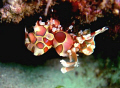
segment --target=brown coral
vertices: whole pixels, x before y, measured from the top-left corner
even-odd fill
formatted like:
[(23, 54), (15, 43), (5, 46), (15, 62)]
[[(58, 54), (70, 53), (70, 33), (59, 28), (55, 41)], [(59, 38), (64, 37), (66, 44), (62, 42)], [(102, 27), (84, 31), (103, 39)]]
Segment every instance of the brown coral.
[(23, 18), (26, 16), (29, 16), (35, 13), (36, 12), (40, 12), (41, 10), (41, 8), (40, 8), (43, 4), (44, 3), (40, 0), (32, 1), (32, 0), (29, 2), (26, 1), (28, 0), (23, 1), (25, 0), (3, 0), (4, 5), (3, 8), (0, 9), (1, 16), (1, 20), (6, 20), (6, 22), (12, 22), (10, 21), (17, 23), (19, 23), (22, 19)]
[[(81, 24), (84, 23), (90, 23), (97, 20), (98, 17), (103, 17), (107, 14), (105, 13), (113, 13), (115, 15), (119, 15), (120, 7), (120, 1), (118, 0), (3, 0), (3, 5), (4, 5), (0, 10), (1, 16), (1, 20), (6, 20), (8, 22), (15, 22), (19, 23), (25, 16), (29, 16), (35, 14), (36, 12), (46, 16), (51, 16), (52, 12), (54, 12), (52, 8), (57, 4), (58, 5), (64, 2), (68, 2), (71, 3), (72, 7), (72, 11), (71, 15), (72, 14), (71, 18), (79, 19), (79, 20)], [(58, 10), (57, 12), (59, 12)]]

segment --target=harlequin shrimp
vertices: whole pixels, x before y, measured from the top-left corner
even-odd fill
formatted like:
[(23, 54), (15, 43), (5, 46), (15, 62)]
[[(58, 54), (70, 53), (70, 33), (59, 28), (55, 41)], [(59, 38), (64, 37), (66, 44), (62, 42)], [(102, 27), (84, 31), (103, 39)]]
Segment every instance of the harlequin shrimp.
[(61, 56), (65, 57), (69, 57), (69, 62), (67, 62), (64, 60), (60, 60), (60, 63), (64, 66), (61, 68), (61, 72), (64, 73), (68, 72), (69, 71), (74, 69), (74, 68), (79, 66), (78, 58), (76, 53), (78, 52), (82, 53), (86, 55), (91, 55), (94, 51), (95, 47), (95, 43), (94, 39), (96, 35), (105, 31), (109, 29), (106, 27), (101, 28), (94, 32), (90, 33), (90, 30), (79, 31), (77, 35), (76, 35), (72, 33), (68, 33), (67, 31), (63, 31), (63, 29), (58, 20), (52, 18), (46, 22), (42, 22), (41, 17), (40, 20), (36, 22), (35, 26), (33, 27), (34, 29), (34, 31), (29, 33), (28, 32), (25, 27), (25, 44), (28, 50), (29, 50), (34, 53), (35, 56), (37, 56), (41, 55), (45, 53), (52, 47), (54, 47), (57, 53)]

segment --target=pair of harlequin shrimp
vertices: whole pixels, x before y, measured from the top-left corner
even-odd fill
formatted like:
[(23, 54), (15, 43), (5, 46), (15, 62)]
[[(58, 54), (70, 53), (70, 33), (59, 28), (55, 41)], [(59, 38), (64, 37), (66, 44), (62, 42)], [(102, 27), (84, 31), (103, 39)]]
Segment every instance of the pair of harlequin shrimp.
[(60, 60), (60, 61), (63, 66), (63, 68), (61, 68), (62, 73), (65, 73), (79, 66), (79, 61), (78, 63), (77, 54), (75, 53), (79, 52), (84, 53), (86, 55), (91, 55), (94, 51), (95, 47), (95, 43), (94, 39), (96, 35), (105, 31), (109, 29), (105, 27), (104, 27), (92, 33), (91, 34), (89, 30), (79, 31), (77, 35), (76, 35), (72, 33), (68, 33), (64, 31), (63, 30), (61, 26), (59, 21), (55, 19), (52, 18), (46, 22), (42, 22), (42, 21), (41, 17), (40, 20), (36, 22), (35, 26), (34, 27), (34, 31), (29, 33), (28, 33), (26, 29), (25, 30), (25, 42), (27, 49), (34, 53), (35, 56), (37, 56), (41, 55), (45, 53), (52, 47), (54, 47), (57, 53), (61, 56), (65, 57), (69, 57), (69, 62), (67, 62), (64, 60)]

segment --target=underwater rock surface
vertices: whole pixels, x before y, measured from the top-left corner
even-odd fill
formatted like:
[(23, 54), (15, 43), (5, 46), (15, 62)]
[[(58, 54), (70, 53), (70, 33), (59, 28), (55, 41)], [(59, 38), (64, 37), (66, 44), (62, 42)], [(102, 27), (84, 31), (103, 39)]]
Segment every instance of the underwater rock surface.
[(60, 59), (55, 59), (47, 60), (44, 65), (32, 66), (28, 65), (22, 65), (14, 63), (4, 63), (0, 62), (0, 87), (3, 88), (119, 88), (119, 85), (115, 87), (115, 84), (114, 87), (109, 87), (111, 86), (119, 81), (120, 73), (120, 72), (117, 68), (112, 71), (112, 67), (111, 70), (104, 68), (103, 70), (103, 62), (99, 59), (100, 60), (95, 60), (93, 56), (86, 56), (83, 58), (79, 58), (80, 64), (80, 66), (72, 71), (69, 72), (65, 74), (61, 73), (60, 69), (62, 66), (59, 62)]

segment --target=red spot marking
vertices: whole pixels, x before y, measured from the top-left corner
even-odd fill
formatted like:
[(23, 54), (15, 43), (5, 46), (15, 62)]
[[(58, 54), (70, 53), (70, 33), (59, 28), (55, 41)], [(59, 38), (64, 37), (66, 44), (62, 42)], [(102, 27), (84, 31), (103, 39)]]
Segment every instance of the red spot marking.
[(46, 38), (43, 38), (44, 43), (48, 46), (53, 45), (53, 41), (51, 39), (51, 41)]
[(48, 51), (48, 47), (45, 47), (44, 50), (44, 52), (47, 52)]
[(33, 46), (31, 52), (34, 53), (34, 48)]
[(58, 54), (59, 54), (63, 51), (63, 47), (62, 44), (60, 45), (55, 48)]
[(36, 32), (36, 35), (40, 36), (44, 36), (46, 32), (46, 28), (43, 26), (39, 26), (38, 29), (39, 27), (39, 31)]
[(40, 17), (39, 20), (42, 20), (42, 17)]
[(55, 20), (55, 24), (56, 26), (60, 25), (60, 22), (57, 20)]
[(29, 33), (28, 35), (31, 42), (31, 43), (35, 43), (37, 39), (36, 38), (33, 33)]
[(55, 24), (53, 24), (52, 27), (55, 27)]
[(47, 23), (49, 22), (45, 22), (45, 25), (49, 24)]
[(40, 26), (39, 21), (37, 21), (37, 25)]
[(30, 43), (26, 43), (25, 46), (27, 47), (29, 44)]
[(54, 24), (57, 26), (61, 24), (60, 23), (58, 20), (51, 18), (50, 17), (50, 21), (48, 22), (53, 23), (53, 19), (54, 20)]
[(95, 34), (95, 32), (93, 32), (92, 31), (91, 36), (94, 36)]
[(73, 21), (71, 25), (74, 25), (75, 23)]
[(65, 38), (66, 38), (66, 34), (63, 32), (57, 32), (55, 35), (55, 40), (56, 38), (57, 42), (61, 43), (64, 42)]
[(36, 46), (40, 49), (43, 49), (44, 45), (43, 43), (39, 42), (39, 44), (38, 42)]
[(93, 48), (92, 50), (89, 46), (87, 49), (87, 52), (88, 50), (90, 54), (91, 53), (93, 52)]
[(75, 37), (72, 39), (76, 40), (77, 36), (73, 36)]
[(94, 42), (94, 38), (93, 38), (89, 40), (87, 40), (84, 42), (90, 43)]
[(25, 34), (25, 38), (27, 38), (28, 34), (26, 32)]

